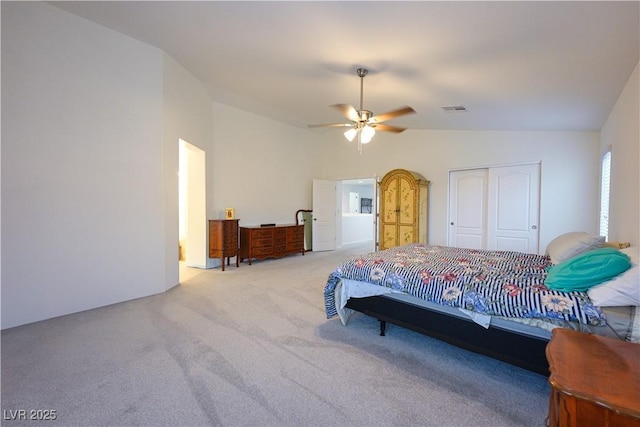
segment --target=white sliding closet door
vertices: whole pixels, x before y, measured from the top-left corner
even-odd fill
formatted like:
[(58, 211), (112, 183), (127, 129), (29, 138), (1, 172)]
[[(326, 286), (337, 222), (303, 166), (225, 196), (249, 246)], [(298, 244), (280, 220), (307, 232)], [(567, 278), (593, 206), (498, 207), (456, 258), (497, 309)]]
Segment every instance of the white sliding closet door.
[(540, 180), (540, 164), (526, 164), (521, 165), (463, 170), (450, 172), (449, 186), (449, 228), (448, 245), (452, 246), (479, 249), (509, 250), (532, 253), (538, 253), (538, 235)]
[(539, 192), (540, 172), (539, 164), (523, 165), (489, 168), (487, 249), (520, 251), (521, 252), (538, 253)]
[(450, 176), (449, 211), (450, 215), (449, 239), (448, 246), (478, 249), (486, 248), (486, 211), (488, 179), (488, 169), (471, 169), (473, 170), (451, 171)]

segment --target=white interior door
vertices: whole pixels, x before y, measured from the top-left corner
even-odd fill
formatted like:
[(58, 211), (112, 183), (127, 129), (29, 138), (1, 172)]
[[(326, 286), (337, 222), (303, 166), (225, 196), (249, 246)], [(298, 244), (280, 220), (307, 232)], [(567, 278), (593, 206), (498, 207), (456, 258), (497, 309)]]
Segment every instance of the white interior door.
[(336, 182), (329, 180), (318, 180), (314, 179), (313, 181), (312, 212), (313, 216), (312, 225), (312, 251), (319, 251), (336, 250), (336, 224), (337, 218), (336, 205)]
[(450, 171), (449, 186), (450, 191), (449, 198), (449, 227), (448, 246), (478, 249), (486, 248), (486, 208), (488, 177), (488, 169), (481, 169)]
[(538, 253), (540, 172), (540, 164), (530, 164), (490, 168), (489, 173), (487, 245), (487, 249), (520, 251), (518, 252)]

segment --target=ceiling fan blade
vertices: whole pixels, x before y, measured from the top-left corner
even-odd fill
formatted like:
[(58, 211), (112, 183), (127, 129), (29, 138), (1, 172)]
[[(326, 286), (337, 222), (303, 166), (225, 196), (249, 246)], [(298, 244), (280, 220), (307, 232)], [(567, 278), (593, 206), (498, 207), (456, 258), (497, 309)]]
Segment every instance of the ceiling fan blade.
[(376, 114), (370, 119), (372, 123), (379, 123), (399, 116), (408, 114), (415, 113), (415, 110), (411, 107), (405, 106), (395, 110), (380, 114)]
[(335, 123), (333, 124), (310, 124), (306, 126), (310, 128), (329, 127), (352, 127), (355, 125), (351, 123)]
[(335, 109), (336, 109), (341, 112), (342, 115), (348, 119), (354, 122), (359, 122), (360, 118), (356, 109), (352, 106), (348, 104), (335, 104), (330, 106)]
[(371, 125), (375, 130), (399, 133), (403, 132), (406, 128), (399, 127), (382, 124), (372, 123)]

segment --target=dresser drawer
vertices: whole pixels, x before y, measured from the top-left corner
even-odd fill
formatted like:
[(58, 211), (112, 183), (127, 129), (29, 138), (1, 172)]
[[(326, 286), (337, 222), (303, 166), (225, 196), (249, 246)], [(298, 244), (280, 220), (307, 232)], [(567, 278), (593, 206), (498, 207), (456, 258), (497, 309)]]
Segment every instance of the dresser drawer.
[(292, 228), (287, 229), (287, 250), (292, 251), (298, 251), (303, 249), (304, 241), (304, 230), (303, 226), (290, 227)]
[(272, 247), (273, 245), (273, 240), (270, 238), (259, 238), (261, 239), (252, 238), (251, 243), (251, 247), (254, 248), (259, 248)]
[(254, 241), (258, 239), (272, 239), (273, 237), (273, 229), (271, 228), (266, 228), (264, 229), (253, 229), (251, 232), (251, 237), (252, 241)]
[(289, 243), (300, 243), (304, 241), (304, 236), (302, 235), (296, 235), (292, 236), (288, 236), (286, 240)]
[(303, 252), (304, 249), (302, 244), (289, 243), (286, 247), (286, 252), (290, 253)]
[(225, 234), (224, 239), (224, 243), (225, 247), (229, 248), (230, 247), (236, 247), (237, 249), (238, 243), (238, 237), (236, 233), (231, 233), (233, 234)]
[(251, 252), (252, 256), (257, 257), (268, 255), (271, 255), (273, 252), (273, 248), (272, 246), (268, 246), (266, 247), (253, 247), (251, 248)]
[(298, 237), (302, 238), (304, 234), (304, 227), (302, 226), (295, 226), (297, 227), (292, 227), (287, 229), (287, 237), (289, 238), (294, 237)]

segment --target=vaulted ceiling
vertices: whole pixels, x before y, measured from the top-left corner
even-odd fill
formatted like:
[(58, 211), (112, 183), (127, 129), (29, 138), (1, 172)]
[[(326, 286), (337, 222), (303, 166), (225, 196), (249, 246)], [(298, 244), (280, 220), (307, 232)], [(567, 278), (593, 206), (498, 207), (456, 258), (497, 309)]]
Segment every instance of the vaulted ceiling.
[[(640, 58), (640, 3), (636, 1), (615, 2), (534, 1), (530, 2), (392, 1), (300, 1), (259, 2), (237, 1), (134, 1), (70, 1), (51, 4), (161, 49), (199, 79), (213, 100), (298, 126), (345, 121), (341, 115), (327, 106), (338, 103), (359, 105), (360, 81), (355, 71), (359, 66), (370, 69), (364, 81), (364, 107), (378, 114), (407, 104), (418, 113), (390, 120), (389, 124), (419, 129), (499, 130), (599, 130)], [(465, 106), (467, 112), (445, 112), (444, 106)]]

